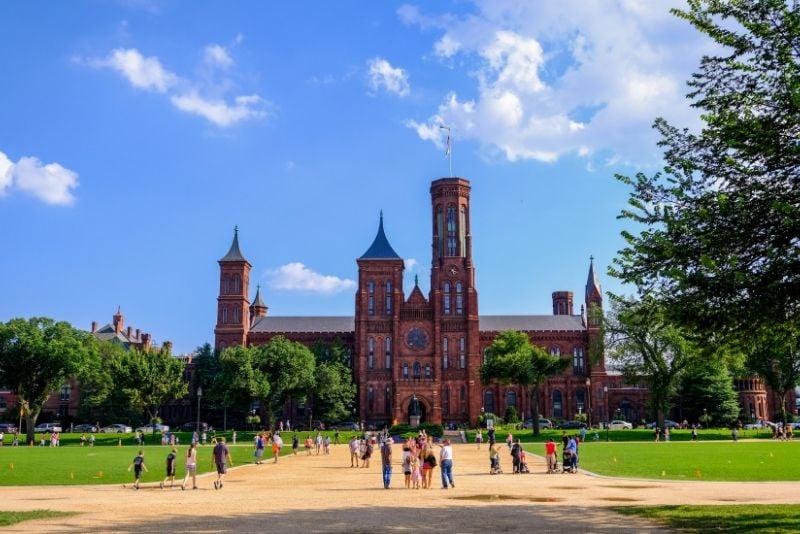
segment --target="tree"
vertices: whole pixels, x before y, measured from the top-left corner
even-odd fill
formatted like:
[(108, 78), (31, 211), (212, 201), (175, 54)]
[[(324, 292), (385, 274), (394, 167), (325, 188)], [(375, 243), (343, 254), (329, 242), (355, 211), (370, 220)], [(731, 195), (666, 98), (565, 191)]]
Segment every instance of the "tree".
[(342, 421), (348, 419), (352, 413), (356, 394), (356, 387), (353, 381), (352, 370), (345, 364), (349, 361), (348, 347), (342, 344), (340, 340), (336, 340), (332, 345), (319, 343), (313, 347), (316, 363), (313, 388), (310, 392), (314, 400), (314, 410), (320, 419), (330, 422)]
[(607, 355), (609, 360), (616, 361), (621, 367), (626, 380), (630, 382), (644, 382), (648, 384), (650, 393), (650, 403), (656, 415), (659, 427), (663, 428), (665, 415), (668, 411), (679, 377), (696, 353), (695, 349), (679, 329), (666, 320), (663, 309), (655, 299), (633, 300), (611, 295), (612, 308), (605, 325)]
[(271, 390), (269, 378), (260, 368), (258, 347), (251, 347), (235, 346), (223, 350), (219, 356), (219, 369), (210, 389), (215, 397), (227, 408), (238, 408), (247, 410), (251, 402), (256, 399), (261, 400), (268, 398)]
[(514, 384), (522, 387), (526, 396), (530, 399), (532, 411), (534, 435), (539, 435), (539, 387), (549, 377), (561, 373), (569, 364), (569, 360), (548, 354), (545, 350), (532, 344), (525, 333), (517, 331), (505, 331), (498, 336), (486, 350), (486, 360), (479, 370), (482, 383), (487, 384), (493, 380), (506, 384)]
[(725, 426), (732, 424), (737, 420), (740, 410), (737, 394), (733, 387), (733, 377), (725, 362), (719, 358), (694, 358), (688, 363), (680, 377), (677, 389), (676, 402), (681, 404), (683, 418), (693, 422), (701, 420), (701, 416), (706, 416), (711, 424)]
[(269, 422), (273, 422), (274, 414), (282, 408), (289, 398), (304, 399), (308, 391), (313, 388), (315, 363), (314, 354), (305, 346), (297, 342), (290, 341), (281, 336), (276, 336), (267, 344), (255, 347), (256, 355), (256, 367), (259, 372), (263, 373), (270, 386), (269, 392), (262, 398)]
[(97, 352), (90, 334), (76, 329), (66, 322), (56, 322), (51, 319), (38, 317), (27, 319), (17, 318), (0, 325), (0, 381), (15, 393), (24, 408), (27, 443), (34, 440), (34, 427), (44, 402), (69, 379), (79, 377), (88, 369), (96, 367)]
[(746, 345), (754, 333), (765, 338), (774, 327), (800, 330), (800, 211), (800, 55), (800, 11), (797, 0), (689, 0), (688, 10), (672, 10), (718, 44), (719, 54), (702, 58), (699, 70), (689, 82), (691, 105), (702, 113), (703, 127), (697, 134), (671, 126), (664, 118), (655, 120), (666, 164), (663, 171), (652, 176), (616, 177), (632, 187), (628, 208), (619, 215), (644, 227), (638, 234), (623, 232), (628, 245), (618, 255), (612, 274), (636, 286), (640, 294), (663, 301), (670, 318), (700, 337), (734, 339)]
[(788, 421), (786, 407), (787, 395), (796, 385), (800, 384), (800, 348), (798, 348), (798, 337), (794, 331), (774, 329), (767, 335), (755, 339), (748, 360), (748, 367), (762, 377), (768, 386), (781, 397), (781, 418), (784, 422)]
[(158, 417), (160, 406), (170, 400), (181, 398), (186, 395), (188, 388), (183, 376), (184, 362), (174, 357), (168, 349), (162, 348), (145, 351), (137, 349), (131, 349), (120, 354), (112, 371), (115, 385), (126, 397), (130, 407), (140, 412), (147, 411), (149, 422), (155, 422)]

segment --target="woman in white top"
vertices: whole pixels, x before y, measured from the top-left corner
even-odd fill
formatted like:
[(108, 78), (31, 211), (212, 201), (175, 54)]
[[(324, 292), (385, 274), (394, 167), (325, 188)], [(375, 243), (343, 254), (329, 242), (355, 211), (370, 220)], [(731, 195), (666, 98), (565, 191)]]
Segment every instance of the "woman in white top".
[(192, 441), (187, 452), (186, 463), (186, 472), (185, 477), (181, 485), (182, 490), (186, 490), (186, 483), (191, 475), (194, 490), (198, 489), (196, 484), (197, 452), (196, 447), (197, 443)]
[(442, 489), (448, 489), (448, 483), (450, 488), (454, 488), (453, 476), (452, 471), (453, 451), (449, 439), (445, 439), (440, 452), (440, 460), (442, 483)]

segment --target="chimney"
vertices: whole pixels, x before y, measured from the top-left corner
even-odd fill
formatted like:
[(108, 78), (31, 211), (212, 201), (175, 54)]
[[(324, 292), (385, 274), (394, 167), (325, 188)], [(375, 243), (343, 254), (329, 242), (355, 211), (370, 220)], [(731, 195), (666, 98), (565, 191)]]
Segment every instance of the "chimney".
[(127, 329), (127, 336), (130, 340), (133, 331), (132, 326), (128, 326)]
[(151, 338), (150, 334), (146, 333), (142, 333), (142, 349), (146, 351), (149, 350), (151, 343)]
[(136, 339), (140, 339), (141, 331), (138, 327), (135, 332), (136, 336)]
[(95, 333), (97, 330), (97, 321), (92, 321), (91, 326), (91, 333)]

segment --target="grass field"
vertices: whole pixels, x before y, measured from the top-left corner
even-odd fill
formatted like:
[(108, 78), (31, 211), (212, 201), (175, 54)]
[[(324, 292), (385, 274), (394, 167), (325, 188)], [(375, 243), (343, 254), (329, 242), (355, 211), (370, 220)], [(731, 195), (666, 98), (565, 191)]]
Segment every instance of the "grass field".
[(767, 533), (782, 532), (800, 532), (800, 509), (795, 505), (746, 505), (724, 506), (683, 506), (629, 507), (618, 507), (613, 510), (624, 515), (636, 516), (654, 520), (663, 524), (667, 527), (685, 532)]
[[(686, 442), (668, 443), (640, 442), (624, 443), (588, 442), (581, 444), (579, 449), (580, 467), (596, 473), (608, 476), (659, 479), (728, 481), (800, 481), (800, 462), (796, 461), (800, 453), (800, 441), (785, 442), (769, 440), (739, 442)], [(543, 446), (526, 445), (525, 449), (543, 455)]]
[(0, 527), (13, 525), (24, 521), (38, 519), (44, 519), (48, 518), (70, 516), (75, 514), (67, 512), (58, 512), (47, 510), (34, 510), (32, 511), (24, 511), (16, 512), (0, 511)]

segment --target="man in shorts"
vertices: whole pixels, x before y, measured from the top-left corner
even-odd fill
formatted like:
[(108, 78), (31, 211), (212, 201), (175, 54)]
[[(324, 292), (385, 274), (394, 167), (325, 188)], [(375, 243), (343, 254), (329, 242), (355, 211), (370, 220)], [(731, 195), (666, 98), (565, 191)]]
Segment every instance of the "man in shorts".
[(160, 484), (160, 488), (163, 489), (167, 481), (171, 482), (170, 483), (170, 487), (174, 487), (174, 481), (176, 473), (176, 469), (177, 449), (173, 447), (166, 457), (166, 477)]
[(232, 462), (229, 450), (225, 443), (225, 439), (223, 436), (214, 447), (212, 451), (212, 459), (217, 471), (217, 480), (214, 481), (214, 489), (221, 489), (223, 486), (223, 478), (227, 471), (227, 465), (232, 465)]
[(140, 450), (130, 466), (129, 465), (128, 471), (131, 471), (132, 467), (134, 469), (135, 479), (133, 488), (137, 490), (139, 489), (140, 480), (142, 471), (143, 469), (146, 473), (148, 470), (144, 461), (144, 454), (142, 450)]

